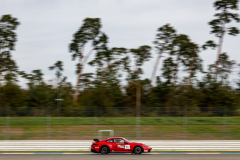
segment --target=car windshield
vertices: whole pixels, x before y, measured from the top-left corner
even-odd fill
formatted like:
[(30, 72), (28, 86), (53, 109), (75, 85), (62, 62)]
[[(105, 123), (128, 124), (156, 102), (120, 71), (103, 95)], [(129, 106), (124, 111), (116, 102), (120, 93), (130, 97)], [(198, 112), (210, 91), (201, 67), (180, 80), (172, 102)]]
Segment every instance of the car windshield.
[(129, 143), (133, 143), (129, 140), (125, 139), (123, 139)]

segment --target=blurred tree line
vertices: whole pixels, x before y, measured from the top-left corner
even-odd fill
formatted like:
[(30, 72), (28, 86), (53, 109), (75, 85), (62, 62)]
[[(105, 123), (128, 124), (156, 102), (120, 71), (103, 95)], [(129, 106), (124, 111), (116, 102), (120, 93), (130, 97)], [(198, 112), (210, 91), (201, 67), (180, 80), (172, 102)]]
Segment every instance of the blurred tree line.
[[(109, 38), (101, 29), (102, 25), (99, 18), (88, 18), (84, 19), (83, 23), (74, 35), (72, 40), (69, 45), (69, 50), (73, 61), (77, 60), (76, 67), (77, 80), (76, 85), (72, 85), (63, 74), (64, 69), (64, 65), (62, 61), (56, 61), (49, 69), (55, 74), (56, 78), (49, 82), (44, 79), (44, 74), (40, 69), (27, 73), (19, 70), (16, 63), (12, 58), (11, 51), (13, 51), (17, 40), (17, 35), (15, 31), (20, 24), (18, 20), (10, 15), (3, 15), (0, 20), (0, 105), (2, 112), (6, 113), (6, 108), (11, 107), (11, 114), (19, 116), (30, 114), (37, 116), (43, 115), (47, 112), (55, 110), (57, 112), (50, 112), (54, 115), (69, 116), (73, 114), (79, 116), (93, 116), (96, 109), (101, 112), (113, 115), (113, 108), (117, 112), (124, 114), (121, 110), (121, 107), (126, 107), (130, 109), (133, 115), (135, 115), (136, 101), (136, 93), (137, 87), (140, 87), (141, 92), (141, 107), (150, 108), (157, 107), (161, 108), (160, 113), (164, 113), (165, 116), (171, 116), (173, 111), (176, 115), (181, 115), (183, 111), (191, 111), (191, 116), (202, 116), (223, 115), (223, 109), (229, 116), (239, 115), (240, 95), (240, 80), (233, 82), (229, 78), (234, 68), (240, 67), (236, 61), (230, 60), (229, 55), (222, 50), (224, 36), (230, 35), (235, 36), (240, 33), (238, 29), (229, 24), (234, 21), (239, 22), (239, 15), (234, 12), (238, 7), (238, 0), (219, 0), (213, 3), (217, 13), (213, 16), (216, 18), (208, 23), (211, 27), (211, 31), (219, 40), (218, 44), (211, 40), (207, 40), (205, 44), (198, 44), (192, 41), (188, 35), (177, 33), (177, 30), (169, 24), (164, 25), (158, 28), (155, 39), (153, 42), (154, 47), (143, 45), (136, 48), (111, 48), (108, 46)], [(217, 49), (217, 57), (216, 62), (208, 66), (208, 70), (203, 70), (203, 61), (200, 56), (201, 52), (210, 49)], [(153, 68), (143, 69), (144, 64), (152, 58), (154, 50), (156, 53), (156, 61)], [(27, 80), (27, 90), (17, 84), (19, 77), (21, 77)], [(97, 68), (95, 73), (85, 73), (83, 67), (87, 65)], [(140, 78), (146, 72), (152, 72), (151, 77), (144, 79)], [(89, 42), (92, 48), (88, 51), (84, 50)], [(89, 56), (94, 54), (94, 60), (88, 61)]]

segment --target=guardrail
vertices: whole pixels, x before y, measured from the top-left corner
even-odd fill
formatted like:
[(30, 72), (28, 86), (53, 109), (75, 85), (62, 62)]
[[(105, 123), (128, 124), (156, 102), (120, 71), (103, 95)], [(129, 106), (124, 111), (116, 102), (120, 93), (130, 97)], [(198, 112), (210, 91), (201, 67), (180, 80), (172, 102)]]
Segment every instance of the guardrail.
[[(155, 140), (143, 140), (139, 141), (136, 142), (138, 142), (146, 144), (153, 148), (153, 151), (240, 151), (240, 141), (230, 140)], [(90, 145), (92, 144), (92, 140), (8, 140), (2, 140), (4, 141), (0, 141), (0, 152), (3, 151), (90, 151)]]

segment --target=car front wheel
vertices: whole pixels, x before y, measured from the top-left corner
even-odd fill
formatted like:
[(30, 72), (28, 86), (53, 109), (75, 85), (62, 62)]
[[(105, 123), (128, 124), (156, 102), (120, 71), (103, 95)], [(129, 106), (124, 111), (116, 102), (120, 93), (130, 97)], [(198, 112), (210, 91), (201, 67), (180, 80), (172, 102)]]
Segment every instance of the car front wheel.
[(134, 153), (137, 154), (141, 154), (142, 152), (142, 148), (138, 146), (134, 148)]
[(105, 146), (101, 148), (101, 154), (108, 154), (108, 147), (105, 147)]

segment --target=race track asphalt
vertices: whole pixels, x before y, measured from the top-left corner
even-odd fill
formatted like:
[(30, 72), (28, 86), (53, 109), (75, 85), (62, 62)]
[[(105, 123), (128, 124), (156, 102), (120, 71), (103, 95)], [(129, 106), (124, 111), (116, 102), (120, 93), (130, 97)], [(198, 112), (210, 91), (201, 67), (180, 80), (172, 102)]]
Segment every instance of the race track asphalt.
[(0, 156), (0, 160), (240, 160), (240, 154), (184, 154), (144, 154), (140, 155), (128, 154), (123, 155), (119, 154), (110, 155), (90, 154), (55, 154), (57, 155), (51, 154), (11, 154), (7, 155), (5, 154), (1, 154)]

